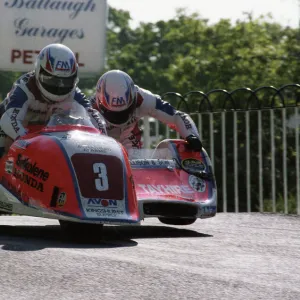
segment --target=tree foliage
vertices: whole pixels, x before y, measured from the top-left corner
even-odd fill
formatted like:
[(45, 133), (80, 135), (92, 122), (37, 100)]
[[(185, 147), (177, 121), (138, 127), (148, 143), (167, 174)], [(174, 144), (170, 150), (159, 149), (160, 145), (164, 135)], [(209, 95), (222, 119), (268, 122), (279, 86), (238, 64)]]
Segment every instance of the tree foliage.
[(229, 90), (244, 86), (254, 88), (264, 85), (280, 86), (284, 84), (298, 81), (299, 66), (298, 61), (300, 53), (299, 38), (299, 30), (281, 26), (264, 16), (254, 20), (250, 13), (245, 21), (239, 21), (233, 24), (228, 20), (224, 19), (213, 25), (208, 25), (208, 21), (197, 14), (187, 14), (185, 10), (179, 9), (175, 18), (168, 21), (161, 21), (154, 23), (142, 23), (134, 30), (129, 27), (130, 15), (126, 12), (111, 8), (110, 21), (114, 25), (110, 27), (108, 35), (108, 68), (119, 68), (128, 72), (142, 86), (158, 93), (173, 91), (184, 93), (190, 90), (202, 90), (206, 91), (217, 88), (223, 88)]
[[(150, 23), (142, 23), (135, 30), (129, 27), (130, 16), (124, 11), (113, 10), (114, 18), (123, 20), (123, 30), (111, 28), (108, 37), (110, 42), (108, 54), (108, 68), (119, 68), (129, 73), (140, 86), (161, 94), (169, 91), (178, 92), (182, 94), (192, 90), (200, 90), (206, 92), (218, 88), (230, 91), (240, 87), (248, 87), (252, 89), (262, 86), (274, 86), (279, 87), (289, 83), (298, 83), (300, 49), (298, 41), (300, 34), (298, 30), (282, 26), (276, 23), (267, 15), (254, 20), (252, 15), (248, 13), (246, 20), (237, 22), (233, 24), (228, 20), (220, 20), (217, 24), (209, 25), (207, 20), (202, 18), (197, 14), (188, 14), (183, 10), (178, 10), (177, 15), (173, 20)], [(218, 184), (220, 201), (222, 197), (222, 148), (227, 147), (227, 179), (233, 178), (234, 165), (233, 148), (233, 119), (232, 114), (227, 114), (226, 145), (222, 144), (221, 134), (222, 132), (220, 115), (216, 115), (214, 123), (215, 141), (215, 161), (218, 171), (216, 175)], [(245, 120), (240, 116), (238, 123), (238, 146), (239, 164), (238, 169), (240, 205), (241, 212), (246, 209), (246, 191)], [(252, 114), (250, 135), (251, 163), (251, 182), (252, 210), (258, 209), (258, 188), (259, 184), (258, 167), (257, 119)], [(268, 198), (271, 193), (270, 171), (270, 133), (268, 129), (270, 121), (268, 113), (264, 113), (262, 119), (263, 131), (263, 181), (264, 197)], [(282, 135), (281, 112), (275, 112), (276, 120), (275, 126), (276, 148), (276, 178), (277, 196), (283, 192), (282, 146)], [(287, 154), (289, 192), (295, 193), (295, 156), (293, 152), (294, 131), (290, 131), (287, 136), (288, 149)], [(234, 186), (230, 184), (227, 188), (228, 211), (234, 210)], [(259, 97), (267, 106), (274, 94), (269, 90), (259, 92)], [(208, 126), (205, 126), (203, 139), (206, 149), (210, 151)], [(218, 108), (218, 103), (222, 103), (221, 98), (227, 95), (221, 94), (211, 98), (215, 107)], [(245, 102), (245, 93), (235, 93), (235, 100)], [(195, 111), (198, 107), (194, 106), (191, 111)], [(238, 107), (243, 107), (244, 103), (240, 103)], [(221, 204), (218, 210), (222, 210)]]
[[(178, 9), (176, 17), (170, 20), (151, 23), (140, 23), (137, 28), (130, 27), (131, 14), (127, 11), (119, 10), (111, 7), (109, 11), (109, 21), (107, 27), (107, 51), (105, 71), (111, 69), (120, 69), (130, 74), (137, 84), (158, 94), (172, 91), (184, 94), (190, 90), (207, 92), (213, 89), (225, 89), (230, 91), (240, 87), (248, 87), (254, 89), (261, 86), (274, 86), (279, 87), (286, 84), (299, 82), (300, 66), (298, 62), (300, 57), (300, 31), (296, 29), (285, 27), (273, 21), (271, 17), (265, 16), (255, 19), (250, 14), (246, 14), (246, 20), (240, 20), (233, 24), (230, 20), (224, 19), (215, 24), (209, 24), (208, 20), (195, 13), (188, 15), (184, 9)], [(245, 197), (245, 144), (244, 139), (245, 127), (244, 120), (239, 119), (239, 178), (241, 183), (239, 193)], [(251, 150), (254, 154), (251, 158), (251, 164), (256, 165), (251, 170), (252, 185), (257, 187), (258, 183), (257, 170), (257, 129), (255, 125), (258, 121), (254, 118), (251, 122)], [(222, 165), (221, 120), (216, 118), (214, 123), (215, 129), (215, 161), (218, 166)], [(21, 74), (17, 73), (0, 72), (0, 96), (5, 96), (14, 80)], [(265, 163), (263, 173), (265, 177), (270, 173), (270, 148), (269, 133), (266, 129), (264, 134), (263, 157)], [(79, 86), (88, 94), (92, 93), (100, 74), (96, 74), (90, 78), (81, 79)], [(295, 189), (294, 182), (295, 175), (292, 171), (295, 165), (295, 155), (292, 148), (288, 148), (288, 158), (289, 176), (288, 181), (292, 184), (291, 189)], [(227, 143), (228, 153), (227, 162), (229, 175), (233, 172), (233, 161), (232, 151), (233, 136), (230, 129), (227, 133)], [(275, 124), (276, 146), (276, 154), (277, 162), (282, 156), (282, 130), (281, 125)], [(282, 169), (277, 167), (276, 172), (276, 186), (282, 190)], [(228, 187), (228, 200), (232, 205), (234, 197), (234, 187)], [(211, 98), (216, 108), (220, 102), (221, 95)], [(270, 194), (270, 184), (269, 180), (264, 180), (264, 189)], [(263, 117), (263, 128), (267, 128), (270, 119)], [(254, 199), (258, 199), (258, 190), (254, 188), (251, 192)], [(227, 127), (233, 128), (233, 119), (229, 116), (227, 123)], [(261, 95), (261, 100), (270, 101), (270, 95)], [(294, 136), (288, 135), (288, 145), (293, 144)], [(236, 97), (244, 100), (237, 92)], [(198, 106), (194, 106), (192, 111), (196, 111)], [(203, 137), (206, 142), (208, 132)], [(280, 113), (276, 120), (281, 118)], [(221, 189), (219, 195), (223, 194)]]
[[(184, 93), (190, 90), (201, 90), (206, 91), (217, 88), (223, 88), (229, 90), (244, 86), (254, 88), (264, 85), (270, 85), (279, 86), (284, 84), (298, 81), (300, 49), (299, 43), (300, 35), (299, 30), (281, 26), (273, 21), (270, 17), (264, 16), (254, 20), (250, 13), (244, 21), (237, 21), (234, 25), (230, 20), (224, 19), (210, 26), (207, 19), (200, 17), (197, 13), (187, 14), (184, 9), (178, 9), (174, 19), (152, 23), (141, 23), (136, 29), (130, 28), (130, 12), (110, 7), (107, 29), (107, 54), (105, 71), (109, 69), (121, 69), (127, 72), (133, 77), (137, 84), (160, 94), (169, 91)], [(11, 84), (19, 74), (4, 72), (0, 72), (0, 94), (5, 95), (9, 89)], [(80, 81), (81, 89), (93, 88), (97, 79), (101, 74)]]

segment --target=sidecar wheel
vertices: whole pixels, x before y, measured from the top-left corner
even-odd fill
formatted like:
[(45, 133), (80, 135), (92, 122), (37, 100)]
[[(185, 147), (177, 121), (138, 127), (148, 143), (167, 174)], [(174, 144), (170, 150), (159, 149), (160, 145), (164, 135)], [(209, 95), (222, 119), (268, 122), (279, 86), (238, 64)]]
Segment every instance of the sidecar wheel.
[(198, 218), (172, 218), (164, 217), (160, 217), (158, 218), (160, 222), (169, 225), (190, 225), (194, 223), (197, 219)]
[(103, 230), (103, 224), (97, 224), (81, 223), (62, 220), (59, 220), (60, 225), (63, 232), (66, 236), (66, 237), (77, 240), (97, 240), (101, 239)]

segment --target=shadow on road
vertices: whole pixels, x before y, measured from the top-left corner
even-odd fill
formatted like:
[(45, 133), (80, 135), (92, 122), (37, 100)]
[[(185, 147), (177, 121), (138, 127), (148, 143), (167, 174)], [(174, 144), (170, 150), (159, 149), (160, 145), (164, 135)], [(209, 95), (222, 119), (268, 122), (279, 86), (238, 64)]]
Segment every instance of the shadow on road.
[(142, 239), (153, 238), (177, 238), (200, 237), (212, 237), (212, 235), (205, 234), (192, 230), (184, 228), (173, 227), (169, 226), (116, 226), (109, 228), (105, 229), (109, 230), (108, 234), (112, 234), (113, 229), (115, 236), (123, 237), (131, 239), (139, 239), (144, 238)]
[(3, 250), (14, 251), (36, 251), (48, 248), (112, 248), (137, 246), (139, 244), (132, 239), (164, 238), (209, 237), (213, 236), (208, 235), (191, 230), (165, 226), (104, 226), (102, 235), (96, 236), (87, 236), (81, 237), (79, 232), (77, 239), (69, 238), (63, 234), (59, 226), (54, 225), (38, 226), (16, 226), (0, 225), (0, 242), (3, 246), (0, 248)]

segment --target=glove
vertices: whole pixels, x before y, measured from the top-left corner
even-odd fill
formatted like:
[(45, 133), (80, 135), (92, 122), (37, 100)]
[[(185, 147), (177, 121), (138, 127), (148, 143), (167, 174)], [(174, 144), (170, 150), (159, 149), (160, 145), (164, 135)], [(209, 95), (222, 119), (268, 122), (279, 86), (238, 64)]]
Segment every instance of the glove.
[(192, 150), (199, 151), (203, 150), (202, 149), (202, 143), (198, 137), (194, 135), (188, 135), (190, 136), (186, 137), (187, 147)]

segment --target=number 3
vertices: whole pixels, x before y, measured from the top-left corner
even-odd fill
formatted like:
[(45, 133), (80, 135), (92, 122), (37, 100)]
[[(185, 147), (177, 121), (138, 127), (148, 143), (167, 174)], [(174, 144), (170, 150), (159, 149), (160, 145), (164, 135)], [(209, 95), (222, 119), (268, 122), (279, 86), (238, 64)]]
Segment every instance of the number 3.
[(93, 165), (93, 169), (94, 173), (98, 174), (98, 178), (96, 179), (95, 180), (95, 185), (96, 189), (100, 191), (105, 191), (109, 189), (107, 173), (106, 165), (102, 163), (94, 163)]

